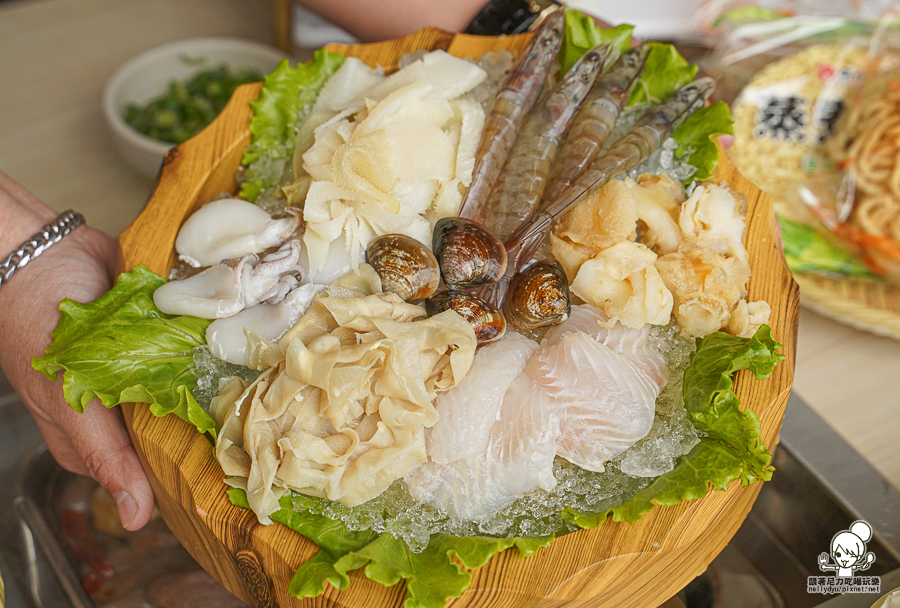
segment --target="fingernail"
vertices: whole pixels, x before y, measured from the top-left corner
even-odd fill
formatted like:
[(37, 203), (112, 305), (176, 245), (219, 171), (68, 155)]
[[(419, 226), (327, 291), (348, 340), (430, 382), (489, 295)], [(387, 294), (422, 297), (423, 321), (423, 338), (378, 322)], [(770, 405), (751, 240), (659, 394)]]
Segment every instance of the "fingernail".
[(128, 529), (136, 516), (138, 511), (136, 503), (131, 494), (126, 491), (120, 491), (113, 496), (117, 506), (121, 522), (124, 528)]

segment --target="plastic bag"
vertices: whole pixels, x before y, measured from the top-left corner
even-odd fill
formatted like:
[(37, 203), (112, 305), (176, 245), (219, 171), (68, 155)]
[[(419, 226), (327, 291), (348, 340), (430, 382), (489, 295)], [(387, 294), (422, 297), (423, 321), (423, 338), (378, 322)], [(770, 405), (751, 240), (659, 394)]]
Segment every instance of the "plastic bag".
[[(705, 31), (715, 46), (706, 70), (723, 80), (725, 94), (734, 93), (735, 144), (727, 151), (733, 163), (749, 179), (770, 195), (782, 225), (789, 265), (796, 271), (871, 277), (873, 272), (890, 276), (889, 267), (899, 249), (887, 233), (864, 236), (855, 223), (861, 199), (851, 164), (834, 154), (835, 134), (855, 111), (847, 108), (858, 96), (871, 97), (873, 64), (877, 61), (883, 68), (894, 55), (894, 35), (898, 29), (892, 13), (876, 2), (834, 2), (763, 3), (707, 2), (703, 15)], [(900, 168), (898, 164), (896, 200), (900, 205)], [(896, 107), (900, 143), (900, 103)], [(896, 225), (900, 232), (900, 206)]]
[(900, 283), (900, 56), (893, 49), (882, 46), (871, 54), (864, 69), (862, 83), (845, 99), (846, 108), (834, 132), (818, 149), (823, 169), (798, 185), (798, 191), (807, 210), (849, 250), (859, 255), (874, 272)]

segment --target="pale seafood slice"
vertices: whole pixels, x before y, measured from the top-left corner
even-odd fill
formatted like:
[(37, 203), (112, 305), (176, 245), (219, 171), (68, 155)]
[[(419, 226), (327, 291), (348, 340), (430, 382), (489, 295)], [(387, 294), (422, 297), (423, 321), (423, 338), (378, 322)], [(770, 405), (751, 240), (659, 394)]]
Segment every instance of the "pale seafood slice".
[(444, 51), (438, 50), (427, 54), (418, 60), (387, 77), (383, 81), (364, 92), (364, 97), (371, 100), (380, 101), (395, 91), (413, 82), (422, 81), (432, 86), (436, 95), (444, 99), (454, 99), (470, 91), (487, 78), (487, 72), (470, 61), (452, 56)]
[(218, 264), (186, 279), (171, 281), (157, 288), (153, 295), (154, 304), (164, 313), (176, 315), (186, 315), (209, 319), (224, 318), (239, 313), (245, 306), (245, 298), (242, 287), (245, 267), (254, 253), (227, 264)]
[(687, 201), (682, 205), (679, 222), (685, 238), (692, 246), (708, 248), (721, 255), (738, 258), (744, 262), (748, 260), (748, 254), (742, 243), (743, 234), (745, 229), (744, 208), (746, 202), (737, 199), (729, 189), (713, 184), (704, 184), (697, 187)]
[(768, 323), (771, 312), (771, 308), (769, 304), (763, 300), (750, 302), (741, 299), (737, 304), (732, 312), (728, 327), (728, 331), (733, 335), (746, 338), (751, 338), (762, 324)]
[(300, 249), (299, 239), (291, 239), (277, 251), (266, 255), (261, 261), (256, 254), (248, 254), (238, 259), (227, 260), (183, 280), (173, 280), (159, 287), (153, 294), (154, 302), (159, 309), (167, 314), (186, 315), (210, 319), (222, 319), (236, 314), (245, 308), (262, 302), (277, 303), (298, 283), (297, 276), (304, 277), (306, 271), (299, 265)]
[(496, 420), (491, 426), (487, 444), (483, 452), (445, 464), (429, 462), (422, 465), (404, 478), (413, 497), (445, 512), (457, 520), (484, 521), (519, 498), (538, 489), (551, 490), (557, 484), (552, 470), (560, 424), (547, 392), (541, 390), (525, 373), (520, 373), (505, 392)]
[(583, 263), (570, 287), (572, 292), (586, 302), (602, 310), (612, 319), (616, 319), (628, 328), (641, 328), (646, 324), (665, 325), (669, 323), (673, 307), (673, 297), (655, 266), (657, 255), (644, 245), (630, 241), (624, 241), (607, 248)]
[(620, 323), (610, 321), (609, 317), (599, 309), (587, 304), (573, 306), (568, 319), (561, 324), (553, 327), (546, 334), (543, 344), (551, 345), (560, 341), (564, 335), (575, 332), (582, 332), (621, 355), (639, 368), (648, 373), (660, 389), (665, 386), (668, 380), (667, 362), (665, 356), (650, 345), (650, 324), (638, 329), (627, 328)]
[(679, 251), (664, 255), (657, 260), (656, 266), (667, 287), (674, 296), (674, 316), (685, 335), (703, 337), (724, 327), (729, 323), (732, 309), (746, 294), (746, 286), (751, 274), (748, 263), (736, 257), (727, 257), (708, 247), (686, 247)]
[(194, 267), (212, 266), (224, 260), (238, 258), (250, 253), (259, 253), (269, 248), (281, 245), (293, 235), (299, 225), (299, 215), (295, 210), (287, 208), (289, 215), (281, 219), (274, 219), (262, 208), (241, 199), (219, 199), (205, 205), (193, 213), (182, 226), (175, 241), (175, 247), (180, 259)]
[(557, 454), (584, 469), (603, 472), (605, 462), (626, 449), (648, 434), (651, 429), (655, 412), (655, 402), (660, 390), (650, 375), (621, 355), (581, 331), (564, 335), (557, 344), (540, 347), (526, 365), (525, 371), (551, 398), (560, 421), (560, 434), (557, 440)]
[(313, 284), (307, 284), (291, 290), (279, 304), (269, 305), (259, 304), (244, 310), (230, 317), (216, 320), (208, 326), (206, 333), (206, 341), (213, 355), (228, 362), (240, 365), (247, 365), (246, 351), (248, 346), (247, 331), (254, 333), (261, 339), (271, 342), (276, 341), (294, 325), (309, 308), (315, 295), (323, 287)]
[[(385, 76), (381, 73), (372, 69), (359, 59), (354, 57), (347, 57), (341, 66), (326, 82), (320, 91), (310, 113), (299, 128), (295, 142), (293, 161), (294, 176), (299, 177), (305, 174), (302, 155), (310, 148), (314, 140), (313, 134), (316, 128), (347, 108), (361, 96), (363, 92), (384, 80)], [(362, 102), (356, 101), (360, 107)]]
[(555, 225), (550, 239), (552, 254), (562, 263), (570, 283), (574, 280), (582, 264), (596, 255), (601, 251), (618, 243), (634, 238), (639, 216), (639, 210), (633, 194), (622, 180), (612, 180), (600, 188), (589, 193), (584, 200), (560, 218)]
[(304, 216), (306, 223), (304, 238), (311, 276), (315, 282), (324, 282), (329, 258), (335, 257), (333, 243), (340, 242), (347, 254), (338, 256), (355, 270), (362, 253), (373, 238), (390, 233), (403, 234), (430, 245), (431, 223), (444, 214), (455, 215), (462, 198), (460, 187), (472, 177), (457, 172), (472, 165), (465, 157), (471, 140), (482, 123), (471, 114), (481, 114), (481, 109), (470, 102), (449, 101), (436, 95), (431, 84), (414, 82), (394, 91), (377, 104), (370, 104), (354, 118), (339, 115), (316, 130), (314, 144), (304, 155), (304, 167), (313, 178), (305, 197)]
[(504, 396), (537, 347), (535, 342), (517, 333), (508, 333), (502, 340), (486, 345), (476, 352), (472, 368), (456, 389), (440, 394), (434, 404), (441, 418), (426, 434), (426, 445), (430, 459), (434, 462), (444, 464), (484, 453), (488, 445), (491, 429), (498, 417)]
[(643, 174), (635, 181), (629, 178), (623, 180), (631, 191), (638, 208), (638, 217), (645, 227), (641, 240), (660, 255), (677, 250), (682, 240), (682, 235), (676, 219), (684, 198), (682, 185), (665, 174), (657, 176), (650, 174)]

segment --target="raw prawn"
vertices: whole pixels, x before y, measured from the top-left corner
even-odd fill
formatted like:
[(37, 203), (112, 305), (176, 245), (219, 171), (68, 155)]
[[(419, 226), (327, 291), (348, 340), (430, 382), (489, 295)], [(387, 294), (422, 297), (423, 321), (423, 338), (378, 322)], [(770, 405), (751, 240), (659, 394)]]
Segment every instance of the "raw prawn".
[(654, 108), (640, 120), (631, 130), (618, 140), (558, 197), (547, 204), (542, 211), (518, 227), (505, 242), (509, 257), (507, 274), (515, 273), (525, 267), (548, 234), (554, 220), (568, 210), (590, 191), (601, 186), (611, 179), (632, 168), (648, 158), (688, 116), (704, 105), (715, 87), (712, 78), (701, 78), (679, 89), (664, 102)]
[(643, 69), (650, 49), (650, 45), (641, 45), (623, 54), (610, 71), (603, 76), (592, 90), (575, 117), (564, 144), (554, 165), (550, 181), (545, 190), (543, 200), (549, 202), (558, 198), (581, 174), (595, 159), (612, 131), (633, 85), (637, 80)]
[(541, 24), (511, 71), (497, 97), (486, 121), (482, 139), (476, 154), (476, 164), (472, 180), (459, 216), (483, 223), (486, 213), (485, 204), (515, 141), (524, 120), (536, 102), (561, 43), (565, 19), (565, 11), (557, 10), (549, 15)]
[(499, 307), (503, 301), (512, 276), (524, 269), (529, 265), (549, 233), (554, 220), (580, 201), (589, 191), (601, 187), (611, 179), (632, 168), (648, 158), (685, 119), (704, 104), (713, 91), (714, 83), (711, 78), (702, 78), (684, 86), (647, 114), (627, 133), (613, 144), (605, 155), (595, 161), (562, 195), (545, 206), (541, 211), (519, 226), (504, 242), (508, 257), (506, 274), (500, 281), (484, 288), (478, 294), (482, 299)]
[(536, 108), (528, 116), (489, 198), (485, 225), (503, 239), (530, 216), (535, 205), (541, 200), (553, 162), (559, 149), (560, 140), (609, 59), (613, 49), (608, 45), (601, 45), (586, 53), (566, 74), (561, 81), (539, 100)]

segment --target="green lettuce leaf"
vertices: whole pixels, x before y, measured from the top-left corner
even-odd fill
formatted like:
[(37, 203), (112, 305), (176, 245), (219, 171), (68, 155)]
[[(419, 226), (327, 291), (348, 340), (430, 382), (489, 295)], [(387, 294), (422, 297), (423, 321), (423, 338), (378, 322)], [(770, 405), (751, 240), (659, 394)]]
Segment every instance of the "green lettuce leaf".
[(202, 433), (215, 433), (214, 421), (199, 406), (190, 391), (197, 383), (190, 370), (193, 363), (193, 349), (206, 343), (205, 330), (211, 321), (185, 316), (171, 316), (163, 313), (153, 304), (152, 293), (166, 281), (144, 266), (139, 266), (131, 272), (120, 275), (114, 288), (93, 302), (85, 304), (67, 299), (60, 303), (61, 319), (51, 335), (52, 343), (43, 356), (32, 359), (32, 367), (54, 381), (59, 371), (63, 371), (64, 398), (79, 413), (96, 397), (108, 408), (127, 402), (149, 403), (153, 414), (157, 416), (173, 413), (194, 425)]
[(690, 64), (677, 50), (673, 45), (667, 43), (653, 42), (646, 42), (651, 48), (644, 69), (629, 98), (627, 105), (645, 104), (649, 103), (656, 104), (661, 102), (678, 89), (692, 81), (697, 74), (698, 66)]
[[(293, 512), (291, 495), (280, 499), (281, 508), (272, 515), (272, 519), (286, 525), (317, 544), (321, 550), (297, 570), (289, 586), (289, 592), (300, 598), (315, 597), (323, 593), (327, 582), (340, 591), (349, 587), (349, 571), (365, 567), (365, 577), (386, 586), (392, 586), (405, 579), (407, 586), (406, 608), (442, 608), (449, 598), (459, 597), (471, 583), (471, 575), (459, 565), (472, 569), (481, 567), (496, 553), (512, 547), (517, 548), (521, 556), (527, 556), (550, 544), (554, 537), (501, 539), (486, 537), (467, 537), (459, 538), (444, 534), (434, 534), (424, 552), (413, 553), (404, 542), (388, 533), (378, 534), (368, 531), (353, 532), (338, 521), (307, 512)], [(248, 509), (245, 491), (232, 488), (227, 491), (231, 503)]]
[(727, 105), (722, 100), (710, 105), (699, 109), (690, 116), (673, 132), (672, 137), (679, 143), (676, 152), (676, 157), (687, 162), (697, 168), (697, 172), (690, 178), (703, 180), (710, 177), (718, 162), (719, 150), (714, 138), (724, 134), (733, 134), (733, 121), (731, 113)]
[(567, 72), (581, 56), (594, 47), (600, 44), (607, 43), (611, 44), (621, 52), (630, 48), (630, 42), (634, 26), (626, 24), (619, 25), (613, 28), (601, 28), (597, 25), (592, 17), (576, 10), (566, 8), (565, 23), (565, 32), (560, 54), (561, 73)]
[[(699, 110), (686, 120), (672, 135), (678, 143), (677, 154), (678, 158), (696, 167), (697, 171), (692, 178), (705, 179), (711, 175), (717, 164), (719, 152), (715, 142), (715, 136), (733, 133), (733, 122), (727, 104), (720, 102)], [(694, 80), (699, 67), (690, 64), (671, 43), (647, 42), (651, 48), (643, 71), (629, 97), (627, 105), (658, 103), (664, 100), (676, 90)], [(565, 35), (560, 53), (562, 70), (566, 71), (586, 52), (595, 45), (604, 42), (612, 43), (622, 52), (630, 47), (633, 26), (623, 25), (607, 29), (599, 28), (591, 17), (577, 10), (567, 9)]]
[(771, 456), (760, 438), (760, 420), (751, 409), (741, 410), (739, 401), (733, 390), (733, 375), (739, 370), (750, 370), (758, 381), (768, 377), (784, 356), (775, 352), (782, 347), (774, 339), (768, 326), (762, 326), (752, 338), (740, 338), (719, 331), (697, 341), (698, 346), (684, 375), (683, 394), (688, 417), (703, 435), (697, 445), (686, 455), (679, 458), (674, 469), (654, 480), (650, 485), (624, 504), (598, 514), (584, 514), (570, 509), (563, 514), (566, 520), (583, 528), (597, 528), (610, 514), (614, 521), (635, 522), (655, 505), (671, 505), (703, 497), (711, 487), (716, 490), (726, 490), (731, 480), (740, 479), (744, 486), (758, 480), (769, 480), (774, 469), (770, 466)]
[(247, 166), (247, 180), (242, 185), (239, 195), (246, 200), (253, 202), (262, 191), (276, 186), (293, 154), (293, 144), (297, 127), (310, 110), (315, 99), (326, 80), (338, 69), (346, 58), (341, 54), (318, 50), (310, 62), (292, 68), (286, 59), (271, 73), (266, 76), (258, 99), (250, 103), (255, 115), (250, 123), (251, 143), (244, 152), (242, 163)]

